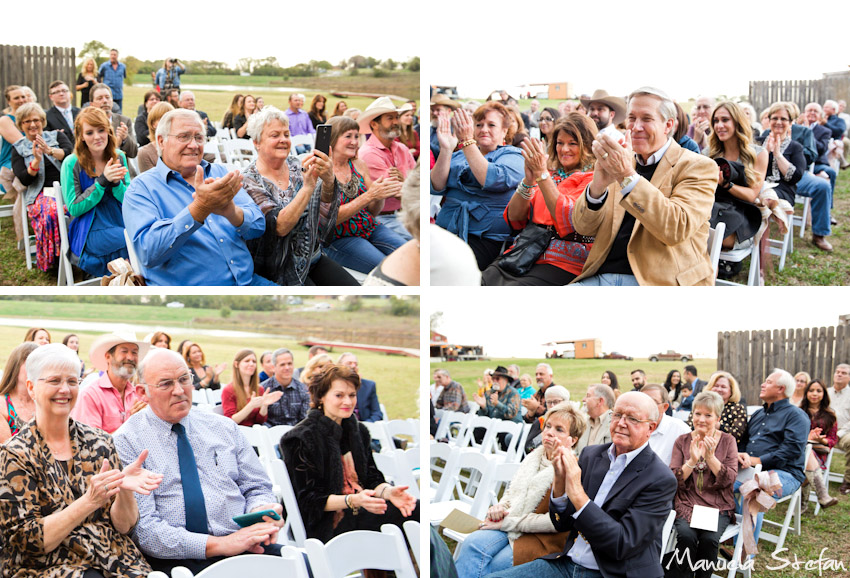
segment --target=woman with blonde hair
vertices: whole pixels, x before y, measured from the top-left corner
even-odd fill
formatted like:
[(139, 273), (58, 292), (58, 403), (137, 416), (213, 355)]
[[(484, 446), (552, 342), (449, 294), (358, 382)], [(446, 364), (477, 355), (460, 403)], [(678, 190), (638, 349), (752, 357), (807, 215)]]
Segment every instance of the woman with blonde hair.
[(248, 128), (247, 124), (250, 117), (258, 111), (255, 97), (251, 95), (245, 95), (242, 101), (239, 112), (233, 119), (233, 127), (236, 132), (236, 137), (248, 139), (250, 138), (247, 132)]
[(312, 379), (319, 376), (327, 369), (334, 364), (332, 358), (326, 353), (321, 353), (309, 359), (306, 364), (300, 375), (299, 380), (309, 388)]
[(75, 151), (64, 162), (62, 168), (62, 191), (64, 202), (73, 218), (68, 230), (71, 252), (79, 257), (79, 267), (88, 274), (96, 277), (109, 274), (107, 263), (118, 258), (129, 258), (125, 240), (122, 210), (124, 196), (130, 181), (130, 177), (125, 153), (118, 148), (118, 142), (106, 114), (99, 108), (87, 107), (78, 116), (75, 122)]
[(27, 390), (26, 381), (26, 360), (31, 353), (37, 349), (38, 345), (33, 342), (28, 341), (13, 348), (4, 366), (2, 378), (0, 384), (0, 410), (0, 445), (19, 432), (21, 427), (33, 418), (35, 409), (34, 403)]
[(768, 154), (763, 147), (753, 144), (752, 132), (749, 120), (738, 105), (730, 101), (722, 101), (714, 107), (710, 119), (712, 129), (709, 138), (708, 156), (715, 160), (718, 165), (718, 181), (710, 223), (713, 228), (720, 222), (725, 223), (724, 249), (730, 249), (753, 238), (761, 225), (762, 215), (760, 208), (755, 204), (759, 197), (767, 168)]
[(269, 406), (278, 401), (283, 394), (283, 391), (267, 392), (259, 384), (257, 366), (257, 359), (255, 353), (249, 349), (243, 349), (236, 354), (233, 364), (233, 381), (222, 388), (222, 408), (224, 416), (232, 418), (236, 423), (245, 426), (251, 426), (265, 423)]
[(229, 129), (234, 128), (234, 119), (240, 112), (244, 98), (242, 94), (235, 94), (222, 120), (222, 128)]
[(97, 69), (95, 60), (89, 56), (83, 63), (77, 79), (75, 89), (80, 92), (81, 98), (79, 107), (83, 108), (85, 104), (90, 102), (90, 90), (97, 82)]
[(219, 381), (220, 376), (226, 368), (226, 363), (221, 363), (214, 368), (206, 365), (205, 356), (200, 346), (196, 343), (191, 342), (187, 342), (183, 345), (182, 354), (193, 377), (194, 389), (220, 389), (221, 385)]
[[(704, 392), (712, 391), (720, 395), (724, 405), (719, 417), (718, 429), (733, 436), (739, 443), (747, 429), (748, 421), (747, 409), (741, 402), (741, 392), (737, 381), (732, 374), (724, 371), (718, 371), (713, 374), (704, 388)], [(693, 429), (693, 410), (687, 421), (688, 426)]]
[(805, 396), (805, 391), (807, 387), (812, 380), (810, 375), (804, 371), (800, 371), (794, 376), (795, 382), (795, 390), (793, 394), (789, 399), (791, 404), (799, 407)]

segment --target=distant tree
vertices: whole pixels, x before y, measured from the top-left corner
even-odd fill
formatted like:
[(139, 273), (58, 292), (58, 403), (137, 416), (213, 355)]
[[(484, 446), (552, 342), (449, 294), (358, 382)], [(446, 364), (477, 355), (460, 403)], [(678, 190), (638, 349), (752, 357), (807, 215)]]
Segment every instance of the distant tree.
[(390, 74), (387, 70), (380, 68), (374, 68), (372, 71), (372, 76), (377, 78), (381, 78), (389, 76)]
[(255, 67), (260, 62), (253, 58), (247, 57), (245, 58), (240, 58), (238, 61), (238, 67), (240, 71), (251, 73)]
[(231, 309), (229, 307), (225, 306), (220, 309), (220, 314), (222, 318), (226, 318), (230, 317), (231, 313)]
[(122, 60), (126, 67), (127, 75), (127, 79), (133, 79), (136, 74), (139, 73), (144, 62), (135, 57), (130, 55), (122, 59)]
[(105, 44), (97, 40), (90, 40), (84, 44), (77, 56), (81, 59), (81, 63), (88, 57), (94, 58), (98, 65), (106, 60), (106, 55), (109, 49)]
[(409, 71), (414, 72), (420, 72), (420, 57), (417, 56), (412, 58), (406, 63), (406, 67)]
[(386, 60), (383, 63), (383, 67), (387, 70), (391, 71), (396, 69), (395, 68), (397, 67), (397, 63), (392, 59), (391, 58)]
[(366, 59), (365, 66), (368, 68), (373, 68), (379, 65), (379, 61), (376, 59), (372, 57), (367, 57)]
[(356, 55), (349, 58), (348, 61), (349, 65), (354, 68), (366, 68), (367, 58), (360, 55)]
[(353, 296), (346, 299), (344, 310), (350, 312), (357, 311), (361, 310), (363, 305), (362, 301), (359, 296)]
[(437, 331), (442, 323), (444, 313), (441, 311), (436, 311), (430, 315), (430, 331)]
[(419, 316), (419, 304), (418, 300), (412, 299), (403, 299), (395, 296), (391, 297), (390, 312), (393, 316)]

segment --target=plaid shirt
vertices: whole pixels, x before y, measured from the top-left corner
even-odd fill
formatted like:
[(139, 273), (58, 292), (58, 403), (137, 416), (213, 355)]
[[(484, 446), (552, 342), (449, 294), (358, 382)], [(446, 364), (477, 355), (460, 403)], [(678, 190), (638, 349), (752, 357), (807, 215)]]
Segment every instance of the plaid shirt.
[(466, 404), (467, 398), (463, 388), (457, 381), (451, 381), (449, 385), (444, 387), (434, 406), (438, 409), (443, 409), (451, 411), (459, 411), (465, 413), (469, 411)]
[(294, 377), (289, 385), (284, 388), (273, 376), (260, 384), (265, 391), (282, 391), (283, 395), (278, 402), (269, 406), (265, 426), (290, 425), (295, 425), (305, 418), (310, 407), (310, 397), (305, 385)]

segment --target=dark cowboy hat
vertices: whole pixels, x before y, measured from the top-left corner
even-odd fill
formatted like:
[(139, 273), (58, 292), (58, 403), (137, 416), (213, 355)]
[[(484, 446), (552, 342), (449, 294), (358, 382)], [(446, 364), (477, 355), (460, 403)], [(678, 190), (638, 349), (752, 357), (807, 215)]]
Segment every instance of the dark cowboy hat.
[(510, 376), (506, 368), (502, 366), (498, 366), (491, 374), (492, 378), (493, 377), (501, 376), (507, 378), (509, 382), (513, 382), (513, 377)]

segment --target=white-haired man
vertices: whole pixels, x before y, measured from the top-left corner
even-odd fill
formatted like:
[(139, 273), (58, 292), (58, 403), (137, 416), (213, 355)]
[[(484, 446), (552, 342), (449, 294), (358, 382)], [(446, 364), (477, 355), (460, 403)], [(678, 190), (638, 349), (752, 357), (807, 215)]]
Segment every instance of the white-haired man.
[(255, 274), (252, 259), (244, 241), (261, 236), (265, 229), (264, 217), (258, 206), (241, 187), (242, 178), (238, 171), (228, 172), (224, 165), (209, 163), (202, 159), (205, 139), (205, 127), (196, 112), (177, 108), (163, 116), (157, 128), (155, 137), (160, 158), (156, 166), (133, 180), (125, 196), (122, 210), (125, 226), (143, 268), (143, 273), (149, 285), (274, 285), (269, 281)]
[[(157, 491), (148, 495), (136, 494), (140, 517), (134, 531), (134, 537), (153, 569), (168, 573), (176, 566), (184, 566), (196, 573), (222, 558), (246, 553), (262, 553), (280, 556), (280, 545), (276, 543), (277, 533), (283, 525), (282, 508), (272, 491), (272, 485), (256, 454), (233, 420), (211, 413), (191, 410), (192, 376), (182, 356), (168, 349), (154, 347), (139, 366), (139, 382), (136, 386), (136, 394), (148, 403), (149, 408), (134, 415), (114, 436), (115, 445), (123, 464), (130, 464), (144, 449), (149, 451), (143, 467), (164, 477)], [(265, 515), (260, 522), (242, 529), (232, 520), (235, 516), (272, 509), (277, 515), (277, 521)]]
[(179, 107), (182, 108), (195, 111), (201, 118), (207, 130), (207, 137), (211, 137), (216, 135), (216, 129), (206, 113), (195, 108), (195, 94), (191, 91), (187, 90), (180, 93), (178, 98)]
[(629, 95), (626, 124), (628, 129), (623, 144), (604, 134), (598, 135), (592, 146), (596, 159), (593, 181), (576, 201), (573, 217), (576, 232), (596, 238), (577, 283), (584, 285), (714, 285), (714, 275), (707, 249), (710, 216), (717, 184), (717, 165), (710, 159), (683, 149), (670, 137), (677, 113), (673, 101), (662, 90), (643, 86)]

